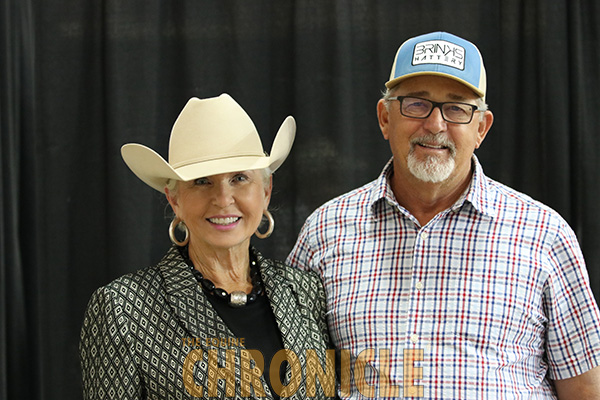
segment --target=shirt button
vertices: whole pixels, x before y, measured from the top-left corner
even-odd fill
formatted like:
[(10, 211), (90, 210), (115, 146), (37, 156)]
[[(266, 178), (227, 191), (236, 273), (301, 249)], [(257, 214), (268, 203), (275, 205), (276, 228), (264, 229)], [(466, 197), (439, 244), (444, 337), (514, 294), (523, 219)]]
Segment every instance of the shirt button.
[(418, 336), (415, 334), (411, 335), (411, 339), (410, 337), (411, 342), (416, 343), (418, 340)]
[(428, 236), (428, 233), (426, 232), (422, 232), (421, 235), (420, 235), (423, 240), (427, 240)]
[(420, 282), (415, 283), (417, 284), (415, 285), (418, 290), (424, 289), (423, 288), (424, 286), (422, 282), (418, 281)]

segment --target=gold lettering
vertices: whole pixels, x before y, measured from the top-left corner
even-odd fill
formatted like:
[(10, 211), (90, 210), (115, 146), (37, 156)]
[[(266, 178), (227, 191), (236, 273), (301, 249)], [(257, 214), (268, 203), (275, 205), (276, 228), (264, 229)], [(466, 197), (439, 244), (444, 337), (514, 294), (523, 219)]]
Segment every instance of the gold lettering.
[(395, 385), (392, 385), (390, 374), (390, 349), (379, 349), (379, 384), (380, 384), (378, 397), (384, 397), (399, 398), (399, 386)]
[(423, 349), (404, 349), (404, 360), (403, 364), (404, 368), (403, 380), (404, 384), (404, 397), (424, 397), (424, 389), (423, 385), (415, 385), (413, 381), (423, 379), (423, 368), (414, 366), (414, 361), (423, 361), (424, 353)]
[[(301, 365), (297, 356), (293, 351), (286, 349), (281, 349), (273, 357), (270, 366), (269, 376), (271, 385), (276, 394), (280, 395), (282, 397), (288, 397), (294, 394), (297, 390), (302, 380), (302, 371)], [(279, 372), (281, 363), (286, 360), (290, 365), (292, 376), (290, 382), (284, 386), (280, 379)]]
[(318, 378), (324, 393), (328, 397), (335, 397), (335, 350), (326, 350), (325, 371), (322, 367), (316, 351), (308, 349), (306, 353), (306, 381), (307, 397), (316, 397), (316, 379)]
[(351, 360), (350, 351), (346, 349), (342, 349), (338, 352), (340, 352), (340, 390), (342, 397), (349, 397), (351, 393)]
[[(242, 397), (251, 397), (251, 388), (253, 388), (256, 396), (259, 397), (265, 397), (266, 395), (260, 379), (263, 373), (264, 362), (264, 358), (261, 352), (257, 350), (251, 350), (241, 349), (241, 393)], [(254, 366), (252, 366), (252, 361), (254, 361)]]
[(365, 377), (365, 369), (368, 363), (374, 361), (374, 349), (364, 349), (358, 356), (355, 363), (354, 369), (355, 383), (358, 390), (362, 395), (369, 398), (373, 398), (375, 395), (375, 386), (367, 384)]
[[(208, 397), (216, 397), (218, 393), (217, 389), (219, 380), (225, 380), (225, 392), (227, 397), (231, 397), (235, 396), (235, 349), (229, 349), (224, 350), (214, 349), (210, 349), (208, 352), (208, 367), (207, 392)], [(225, 352), (226, 360), (225, 367), (219, 367), (218, 365), (219, 351)]]
[(182, 375), (185, 388), (188, 393), (193, 397), (203, 397), (203, 387), (195, 383), (194, 376), (194, 369), (195, 365), (198, 361), (202, 359), (202, 349), (194, 349), (189, 352), (184, 361), (183, 370)]

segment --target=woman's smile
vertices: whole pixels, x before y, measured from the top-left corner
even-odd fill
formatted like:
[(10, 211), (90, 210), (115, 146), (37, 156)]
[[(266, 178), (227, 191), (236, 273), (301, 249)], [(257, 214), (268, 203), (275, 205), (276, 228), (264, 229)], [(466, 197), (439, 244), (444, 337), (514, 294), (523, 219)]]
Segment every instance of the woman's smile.
[(234, 216), (220, 216), (216, 217), (207, 218), (207, 221), (213, 225), (216, 229), (221, 230), (229, 230), (235, 228), (238, 224), (242, 217)]

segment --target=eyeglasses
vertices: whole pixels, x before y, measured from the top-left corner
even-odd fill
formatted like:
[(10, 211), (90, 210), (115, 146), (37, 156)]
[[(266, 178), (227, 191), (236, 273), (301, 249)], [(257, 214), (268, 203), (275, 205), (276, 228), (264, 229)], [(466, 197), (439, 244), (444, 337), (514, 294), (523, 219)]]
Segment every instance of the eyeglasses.
[(409, 96), (400, 96), (390, 98), (390, 100), (396, 100), (400, 101), (400, 111), (403, 116), (420, 119), (425, 119), (429, 117), (435, 107), (441, 109), (442, 118), (447, 122), (459, 124), (467, 124), (471, 122), (475, 111), (485, 111), (478, 109), (477, 105), (459, 102), (434, 102), (430, 100), (422, 98)]

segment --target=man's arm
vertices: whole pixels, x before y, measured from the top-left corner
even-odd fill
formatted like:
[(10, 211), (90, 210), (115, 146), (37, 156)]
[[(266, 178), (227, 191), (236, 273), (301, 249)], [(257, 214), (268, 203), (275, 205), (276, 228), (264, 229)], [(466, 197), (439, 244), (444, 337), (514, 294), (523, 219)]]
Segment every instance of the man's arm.
[(596, 400), (600, 399), (600, 367), (596, 367), (580, 375), (571, 378), (560, 380), (555, 380), (554, 383), (558, 396), (560, 400), (569, 400), (573, 399), (578, 400)]

